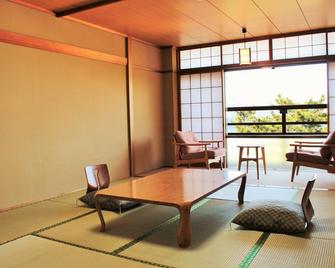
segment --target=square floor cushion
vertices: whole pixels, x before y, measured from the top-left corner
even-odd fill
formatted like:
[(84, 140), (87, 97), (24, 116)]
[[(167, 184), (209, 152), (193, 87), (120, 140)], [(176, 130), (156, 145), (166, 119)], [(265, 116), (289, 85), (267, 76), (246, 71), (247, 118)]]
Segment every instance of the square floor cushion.
[[(143, 204), (137, 201), (128, 201), (120, 200), (109, 197), (100, 197), (99, 199), (100, 205), (102, 210), (117, 211), (124, 211), (141, 205)], [(97, 191), (91, 191), (78, 199), (92, 208), (95, 208), (94, 196), (96, 192)]]
[(286, 233), (291, 234), (304, 232), (311, 222), (312, 218), (314, 214), (314, 210), (309, 197), (312, 191), (316, 179), (314, 178), (308, 182), (304, 191), (302, 199), (300, 204), (288, 201), (268, 200), (253, 202), (251, 206), (239, 213), (232, 221), (232, 222), (247, 228), (269, 232)]
[(301, 205), (293, 202), (279, 201), (257, 201), (234, 217), (232, 221), (234, 223), (242, 226), (249, 229), (259, 230), (268, 232), (285, 233), (291, 234), (294, 233), (300, 233), (305, 231), (307, 225), (303, 211)]

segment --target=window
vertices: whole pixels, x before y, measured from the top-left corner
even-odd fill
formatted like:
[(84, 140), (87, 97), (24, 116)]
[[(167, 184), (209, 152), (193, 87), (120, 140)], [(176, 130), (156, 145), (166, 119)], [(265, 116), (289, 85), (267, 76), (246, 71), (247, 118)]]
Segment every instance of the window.
[(186, 50), (181, 50), (180, 53), (180, 69), (198, 68), (201, 67), (217, 66), (221, 65), (220, 57), (221, 55), (220, 46), (211, 46), (213, 47), (208, 47)]
[(244, 42), (225, 45), (222, 46), (222, 61), (223, 65), (232, 64), (238, 64), (239, 62), (239, 49), (242, 48), (250, 48), (251, 50), (251, 61), (253, 62), (264, 61), (268, 61), (269, 59), (269, 40), (258, 40), (260, 41)]
[[(235, 65), (239, 64), (239, 49), (245, 47), (251, 49), (251, 62), (263, 62), (281, 60), (287, 60), (301, 58), (318, 57), (322, 56), (335, 55), (335, 31), (326, 31), (322, 32), (282, 37), (278, 38), (272, 37), (266, 39), (242, 42), (237, 43), (233, 41), (231, 43), (223, 42), (219, 45), (205, 45), (204, 47), (188, 49), (186, 48), (179, 49), (179, 66), (180, 70), (208, 67), (231, 65)], [(272, 44), (272, 59), (270, 56), (270, 44)]]
[[(327, 133), (327, 64), (322, 63), (320, 64), (314, 64), (268, 68), (263, 68), (225, 72), (225, 83), (227, 110), (228, 134), (245, 133), (297, 134), (302, 133)], [(295, 105), (300, 106), (297, 108), (290, 107), (282, 109), (283, 104), (285, 106)], [(329, 86), (331, 89), (332, 80), (330, 75), (329, 82)], [(331, 97), (329, 105), (331, 107)], [(330, 116), (332, 112), (330, 109)]]
[(329, 32), (328, 35), (328, 55), (335, 55), (335, 32)]
[(201, 140), (223, 139), (223, 110), (222, 81), (222, 72), (214, 72), (208, 73), (186, 75), (180, 75), (180, 89), (181, 111), (181, 125), (183, 131), (190, 131), (194, 132), (198, 139)]
[(311, 34), (278, 38), (272, 39), (273, 53), (273, 60), (309, 57), (327, 55), (326, 42), (326, 33), (317, 33), (315, 34)]

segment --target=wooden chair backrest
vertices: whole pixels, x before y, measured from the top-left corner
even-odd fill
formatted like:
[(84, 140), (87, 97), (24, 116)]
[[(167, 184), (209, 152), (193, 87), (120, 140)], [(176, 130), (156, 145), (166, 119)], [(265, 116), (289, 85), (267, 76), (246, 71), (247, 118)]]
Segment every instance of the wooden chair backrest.
[(87, 193), (98, 190), (103, 189), (108, 187), (110, 183), (110, 179), (107, 165), (105, 164), (101, 164), (97, 165), (93, 165), (87, 166), (86, 165), (85, 170), (87, 182)]
[(311, 220), (314, 214), (314, 210), (310, 200), (309, 198), (313, 188), (315, 182), (315, 178), (314, 178), (308, 182), (305, 189), (302, 199), (301, 204), (303, 211), (304, 215), (308, 225), (311, 223)]

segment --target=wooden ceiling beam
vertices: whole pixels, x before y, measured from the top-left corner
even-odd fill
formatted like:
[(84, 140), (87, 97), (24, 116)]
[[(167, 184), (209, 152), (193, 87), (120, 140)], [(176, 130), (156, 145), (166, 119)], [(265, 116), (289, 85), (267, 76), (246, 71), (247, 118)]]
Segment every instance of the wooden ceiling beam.
[(80, 12), (99, 7), (105, 5), (121, 1), (123, 0), (97, 0), (92, 2), (80, 4), (72, 7), (59, 10), (54, 10), (53, 13), (54, 13), (56, 17), (61, 17), (71, 15)]

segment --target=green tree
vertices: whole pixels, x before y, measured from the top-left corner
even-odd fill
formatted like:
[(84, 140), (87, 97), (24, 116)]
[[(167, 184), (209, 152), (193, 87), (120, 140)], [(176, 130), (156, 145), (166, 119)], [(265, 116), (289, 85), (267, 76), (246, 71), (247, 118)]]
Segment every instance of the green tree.
[[(286, 116), (287, 122), (314, 122), (327, 121), (327, 112), (323, 109), (302, 109), (298, 110), (289, 110)], [(257, 114), (256, 115), (256, 111), (241, 111), (237, 112), (233, 122), (236, 123), (257, 122), (255, 123), (274, 122), (281, 122), (282, 118), (281, 114), (275, 111), (268, 112)], [(249, 125), (245, 126), (241, 125), (236, 127), (237, 132), (244, 133), (277, 133), (281, 132), (281, 125)], [(287, 125), (287, 132), (294, 133), (305, 132), (316, 133), (327, 132), (326, 125), (322, 124), (300, 124), (298, 125)], [(284, 97), (279, 94), (275, 100), (275, 105), (296, 105), (297, 103), (286, 97)], [(302, 104), (320, 104), (325, 103), (325, 96), (321, 95), (320, 99), (316, 100), (310, 99)]]

